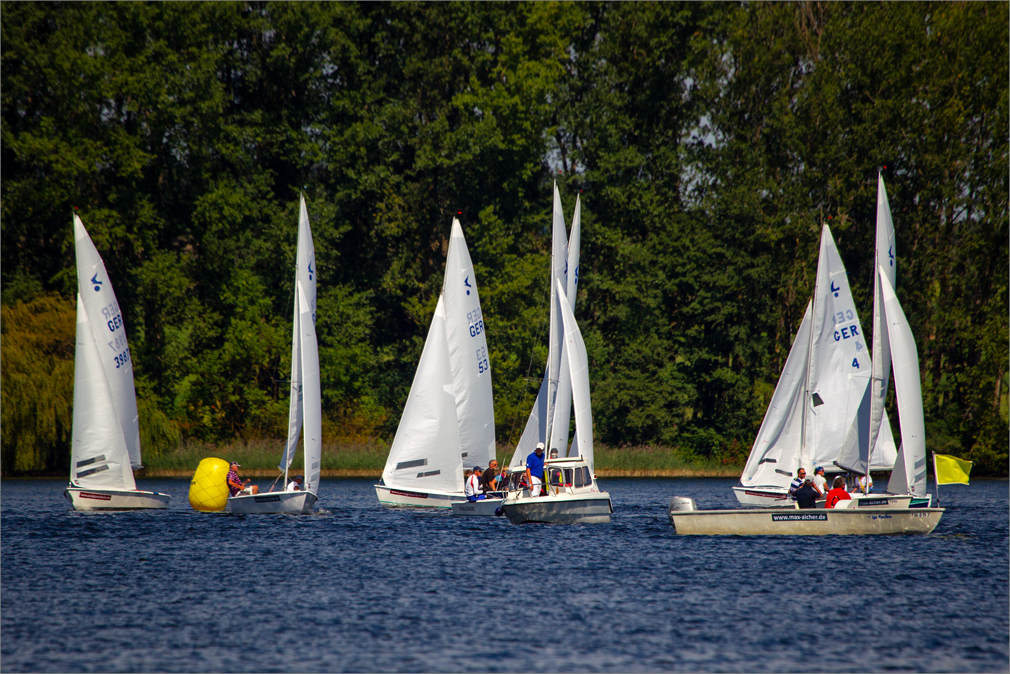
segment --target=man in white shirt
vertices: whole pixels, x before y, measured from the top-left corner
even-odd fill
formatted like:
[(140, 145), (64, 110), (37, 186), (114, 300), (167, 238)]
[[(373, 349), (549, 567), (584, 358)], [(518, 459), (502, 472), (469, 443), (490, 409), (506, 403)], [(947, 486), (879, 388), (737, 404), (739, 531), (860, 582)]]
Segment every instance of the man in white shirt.
[(468, 501), (473, 501), (482, 500), (486, 498), (480, 489), (480, 479), (482, 474), (482, 470), (480, 466), (474, 466), (472, 473), (466, 481), (464, 490), (464, 494)]
[(301, 491), (302, 489), (303, 477), (299, 475), (294, 477), (291, 482), (287, 486), (286, 491), (292, 492), (295, 491)]

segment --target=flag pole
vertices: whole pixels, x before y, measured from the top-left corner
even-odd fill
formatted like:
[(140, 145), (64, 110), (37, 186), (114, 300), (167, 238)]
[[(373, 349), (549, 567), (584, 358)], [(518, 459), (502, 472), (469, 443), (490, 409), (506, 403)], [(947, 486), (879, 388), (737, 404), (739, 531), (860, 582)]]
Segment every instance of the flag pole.
[(939, 483), (937, 467), (936, 462), (936, 453), (934, 452), (932, 457), (934, 465), (934, 478), (936, 487), (937, 505), (938, 509), (940, 507), (939, 492)]

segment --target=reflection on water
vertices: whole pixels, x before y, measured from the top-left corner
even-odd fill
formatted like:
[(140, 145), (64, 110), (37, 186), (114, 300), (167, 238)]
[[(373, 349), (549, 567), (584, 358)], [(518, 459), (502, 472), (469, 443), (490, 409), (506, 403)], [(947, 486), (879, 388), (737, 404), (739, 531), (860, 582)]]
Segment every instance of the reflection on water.
[(148, 480), (142, 486), (173, 494), (170, 511), (88, 514), (69, 511), (59, 481), (3, 481), (0, 581), (0, 667), (4, 671), (576, 671), (1006, 671), (1008, 667), (1008, 493), (1006, 481), (982, 481), (941, 491), (946, 512), (934, 535), (886, 537), (678, 537), (665, 518), (670, 495), (691, 496), (703, 508), (735, 507), (730, 480), (674, 479), (606, 479), (616, 510), (612, 525), (511, 525), (503, 519), (455, 518), (446, 512), (381, 509), (368, 480), (324, 480), (315, 516), (242, 516), (196, 513), (187, 506), (187, 480)]

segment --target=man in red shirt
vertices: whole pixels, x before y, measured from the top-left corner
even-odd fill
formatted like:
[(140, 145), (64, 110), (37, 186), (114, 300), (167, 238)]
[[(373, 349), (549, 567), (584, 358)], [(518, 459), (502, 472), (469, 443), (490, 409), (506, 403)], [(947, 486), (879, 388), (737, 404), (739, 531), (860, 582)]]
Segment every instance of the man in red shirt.
[(834, 508), (840, 500), (849, 500), (852, 498), (845, 489), (845, 482), (843, 477), (839, 476), (833, 480), (833, 488), (828, 492), (825, 504), (826, 509)]

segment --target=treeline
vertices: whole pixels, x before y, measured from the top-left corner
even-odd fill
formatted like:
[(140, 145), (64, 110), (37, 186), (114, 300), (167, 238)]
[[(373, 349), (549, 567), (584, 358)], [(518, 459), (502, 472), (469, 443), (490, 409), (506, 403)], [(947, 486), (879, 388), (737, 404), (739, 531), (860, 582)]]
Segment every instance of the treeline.
[(432, 3), (24, 3), (6, 3), (0, 18), (2, 77), (2, 461), (5, 474), (63, 468), (68, 460), (72, 395), (75, 273), (71, 213), (77, 209), (108, 266), (125, 314), (135, 365), (146, 452), (171, 451), (182, 440), (284, 437), (298, 194), (305, 193), (312, 222), (319, 277), (318, 322), (326, 439), (355, 441), (394, 433), (441, 285), (451, 217), (461, 218), (478, 276), (491, 353), (498, 441), (516, 442), (544, 366), (552, 182), (558, 181), (568, 219), (581, 195), (583, 224), (578, 317), (590, 352), (596, 437), (603, 443), (675, 446), (700, 457), (742, 462), (758, 428), (813, 285), (821, 223), (832, 225), (867, 332), (871, 331), (871, 281), (877, 172), (887, 182), (898, 242), (898, 293), (917, 337), (930, 449), (975, 459), (978, 473), (1006, 474), (1008, 449), (1008, 3)]

